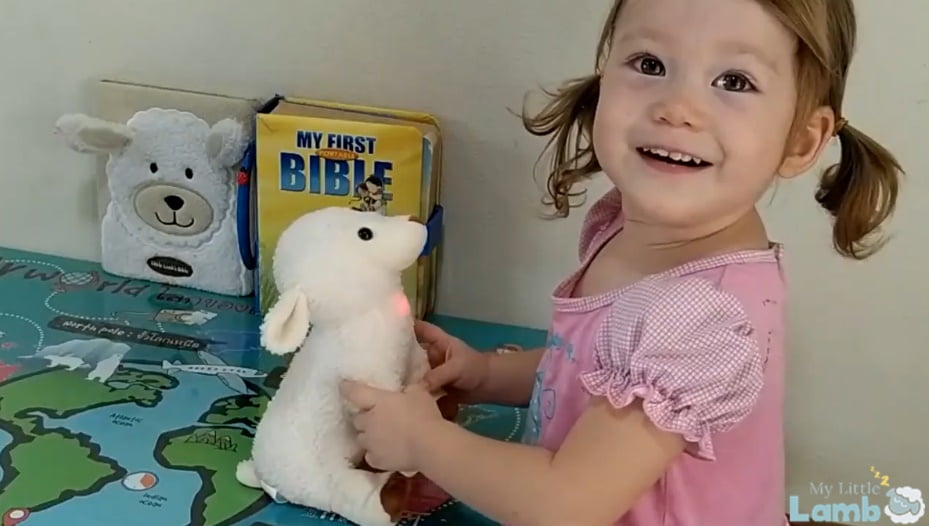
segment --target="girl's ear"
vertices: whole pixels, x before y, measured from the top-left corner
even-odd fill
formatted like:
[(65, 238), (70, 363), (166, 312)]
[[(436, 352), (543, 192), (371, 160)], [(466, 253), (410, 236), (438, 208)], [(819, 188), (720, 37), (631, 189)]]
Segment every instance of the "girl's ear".
[(309, 305), (305, 295), (298, 287), (283, 292), (266, 315), (260, 329), (262, 346), (273, 354), (282, 355), (296, 351), (304, 341), (310, 328), (310, 320)]
[(833, 136), (836, 122), (833, 110), (826, 105), (815, 110), (807, 121), (795, 131), (787, 145), (784, 158), (777, 174), (783, 178), (792, 178), (806, 172), (817, 162), (823, 151)]

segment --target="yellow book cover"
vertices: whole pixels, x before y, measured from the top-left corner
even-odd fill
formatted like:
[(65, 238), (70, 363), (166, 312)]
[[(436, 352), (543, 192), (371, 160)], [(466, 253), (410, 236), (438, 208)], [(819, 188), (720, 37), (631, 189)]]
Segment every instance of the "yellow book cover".
[[(437, 122), (427, 114), (318, 101), (284, 98), (269, 112), (256, 115), (255, 227), (257, 240), (256, 297), (260, 313), (266, 313), (277, 297), (271, 272), (271, 261), (279, 234), (293, 221), (309, 211), (330, 206), (342, 206), (392, 215), (410, 215), (424, 222), (429, 220), (437, 206), (440, 171), (440, 136)], [(433, 305), (438, 246), (434, 247), (401, 277), (404, 288), (418, 317), (424, 316)], [(435, 228), (430, 224), (430, 237)]]

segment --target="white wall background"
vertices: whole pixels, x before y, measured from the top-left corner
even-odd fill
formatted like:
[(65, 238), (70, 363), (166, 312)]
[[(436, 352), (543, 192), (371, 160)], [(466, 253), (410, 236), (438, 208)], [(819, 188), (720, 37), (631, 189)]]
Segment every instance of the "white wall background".
[[(96, 0), (83, 2), (0, 0), (0, 159), (0, 245), (82, 258), (99, 259), (92, 157), (70, 153), (50, 133), (59, 114), (91, 109), (93, 83), (101, 77), (263, 98), (277, 92), (433, 111), (442, 119), (447, 143), (445, 194), (448, 240), (438, 308), (444, 313), (543, 327), (548, 316), (547, 292), (576, 262), (575, 237), (582, 214), (554, 222), (537, 219), (539, 193), (529, 172), (542, 142), (527, 135), (506, 108), (519, 108), (526, 90), (590, 71), (599, 26), (609, 0), (542, 2), (537, 0), (393, 1), (251, 0)], [(929, 199), (927, 133), (929, 122), (929, 68), (927, 64), (929, 5), (923, 0), (859, 0), (860, 50), (848, 90), (847, 115), (855, 125), (873, 134), (896, 152), (909, 174), (891, 230), (896, 238), (882, 254), (860, 265), (841, 260), (830, 251), (828, 223), (813, 202), (813, 177), (780, 188), (765, 209), (774, 237), (788, 244), (792, 282), (789, 406), (790, 491), (809, 496), (809, 482), (868, 481), (872, 464), (896, 482), (929, 490), (929, 456), (925, 443), (929, 375), (929, 248), (924, 203)]]

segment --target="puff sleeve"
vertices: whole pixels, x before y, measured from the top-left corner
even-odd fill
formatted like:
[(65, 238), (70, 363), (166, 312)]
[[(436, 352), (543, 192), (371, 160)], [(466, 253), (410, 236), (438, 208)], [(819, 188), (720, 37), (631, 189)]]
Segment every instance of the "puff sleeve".
[(697, 458), (715, 460), (712, 435), (732, 428), (751, 412), (760, 395), (763, 383), (764, 361), (750, 320), (736, 296), (719, 289), (710, 280), (688, 277), (648, 284), (637, 296), (616, 303), (597, 337), (593, 369), (580, 374), (581, 385), (593, 396), (604, 396), (616, 407), (624, 407), (637, 398), (642, 398), (644, 411), (654, 424), (664, 430), (680, 433), (687, 442), (686, 451)]

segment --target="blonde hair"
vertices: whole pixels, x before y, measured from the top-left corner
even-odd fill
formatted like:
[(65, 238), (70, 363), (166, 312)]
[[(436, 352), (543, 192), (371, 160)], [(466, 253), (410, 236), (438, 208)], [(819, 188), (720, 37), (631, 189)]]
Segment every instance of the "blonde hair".
[[(877, 142), (847, 122), (841, 111), (849, 66), (855, 49), (857, 25), (852, 0), (758, 0), (798, 37), (797, 66), (797, 91), (799, 95), (793, 126), (801, 125), (817, 107), (826, 106), (832, 109), (837, 119), (836, 132), (841, 144), (840, 162), (824, 170), (814, 199), (833, 216), (833, 246), (841, 255), (855, 259), (866, 259), (883, 245), (883, 241), (866, 241), (895, 210), (901, 168), (895, 157)], [(546, 91), (550, 99), (540, 112), (531, 116), (524, 109), (522, 117), (526, 129), (536, 136), (551, 136), (543, 152), (553, 150), (547, 181), (546, 203), (554, 206), (557, 216), (567, 216), (571, 207), (570, 198), (580, 194), (571, 190), (577, 183), (602, 169), (592, 146), (591, 136), (599, 95), (600, 75), (596, 73), (586, 77), (570, 80), (554, 92)], [(607, 55), (612, 44), (614, 29), (624, 1), (615, 0), (603, 27), (596, 53), (597, 65)]]

